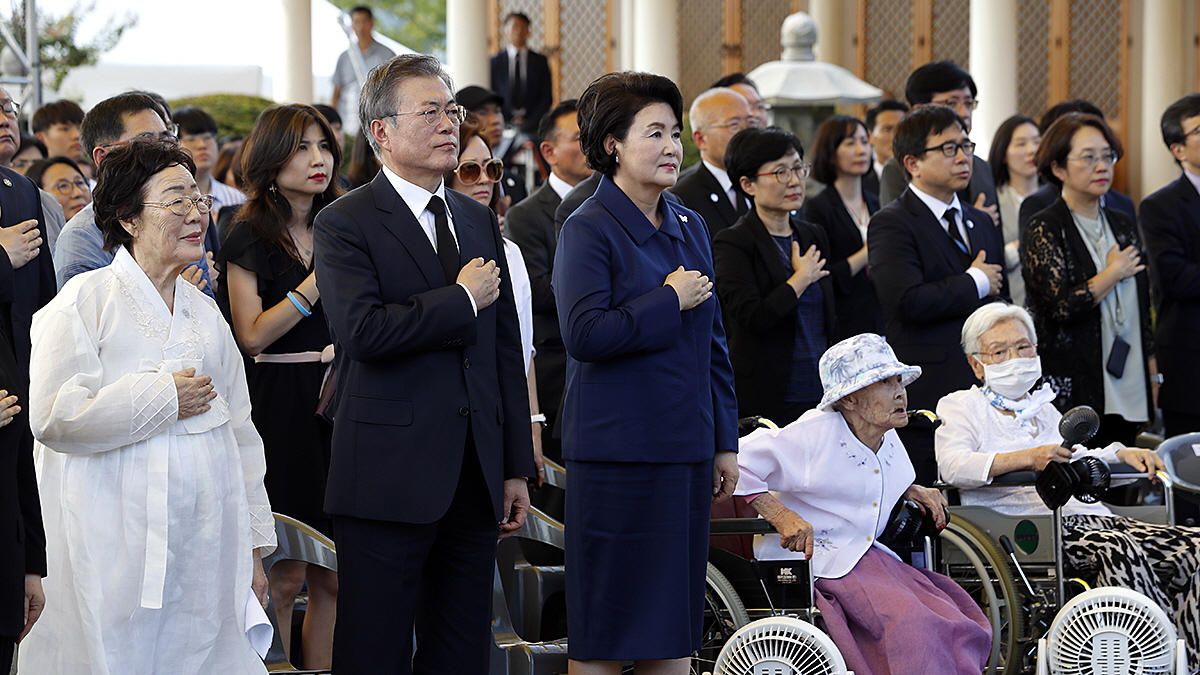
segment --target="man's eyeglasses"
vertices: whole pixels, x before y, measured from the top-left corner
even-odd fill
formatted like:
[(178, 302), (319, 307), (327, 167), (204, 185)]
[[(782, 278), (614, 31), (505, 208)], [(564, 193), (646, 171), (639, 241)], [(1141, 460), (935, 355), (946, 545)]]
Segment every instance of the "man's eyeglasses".
[(968, 141), (961, 143), (950, 141), (937, 146), (933, 146), (923, 149), (922, 153), (927, 153), (935, 150), (939, 150), (947, 157), (955, 157), (961, 148), (965, 156), (971, 157), (977, 144), (973, 142)]
[(56, 182), (51, 186), (53, 190), (60, 194), (65, 196), (69, 195), (76, 190), (86, 193), (88, 190), (88, 183), (81, 177), (74, 180), (69, 180), (63, 179)]
[(100, 145), (99, 147), (108, 149), (125, 146), (134, 141), (142, 142), (159, 141), (174, 143), (179, 141), (177, 124), (170, 124), (166, 130), (159, 132), (144, 132), (133, 137), (133, 138)]
[(982, 351), (972, 352), (973, 355), (982, 356), (987, 356), (993, 364), (1003, 363), (1013, 357), (1014, 355), (1019, 358), (1031, 358), (1037, 355), (1036, 345), (1026, 342), (1010, 347), (1006, 347), (989, 351)]
[(750, 128), (760, 128), (760, 123), (756, 117), (751, 117), (747, 119), (734, 118), (727, 122), (723, 123), (706, 125), (695, 130), (700, 131), (712, 128), (728, 128), (730, 132), (735, 134), (743, 129)]
[(384, 117), (413, 116), (419, 116), (423, 117), (426, 123), (431, 126), (437, 125), (444, 114), (451, 124), (457, 126), (462, 124), (466, 117), (466, 109), (460, 105), (455, 105), (442, 110), (435, 108), (431, 108), (427, 110), (416, 112), (400, 113), (402, 112), (393, 113)]
[(503, 175), (503, 161), (499, 159), (492, 159), (482, 164), (472, 161), (462, 162), (454, 171), (458, 178), (465, 184), (477, 184), (485, 177), (488, 182), (499, 182)]
[(1088, 168), (1094, 168), (1098, 162), (1102, 162), (1108, 166), (1113, 166), (1119, 160), (1119, 155), (1114, 152), (1111, 151), (1099, 154), (1090, 153), (1075, 157), (1067, 157), (1068, 160), (1076, 161), (1081, 163)]
[(952, 108), (963, 107), (970, 110), (976, 110), (979, 104), (978, 100), (971, 98), (959, 99), (961, 98), (951, 98), (946, 100), (936, 101), (931, 101), (931, 105), (944, 105)]
[(22, 107), (19, 103), (11, 100), (5, 103), (0, 103), (0, 111), (14, 119), (18, 118)]
[(213, 203), (213, 196), (206, 194), (195, 198), (183, 197), (178, 198), (169, 202), (145, 202), (141, 204), (144, 206), (152, 206), (168, 210), (177, 216), (184, 217), (190, 214), (193, 206), (201, 216), (207, 214), (211, 211)]
[(10, 168), (19, 169), (29, 168), (40, 159), (13, 159), (10, 164)]
[(195, 134), (185, 134), (179, 139), (184, 143), (207, 142), (216, 140), (216, 134), (212, 132), (203, 132)]
[(778, 182), (785, 185), (789, 183), (793, 174), (802, 181), (810, 175), (811, 168), (811, 164), (804, 163), (791, 168), (781, 168), (771, 172), (752, 174), (757, 177), (766, 176), (774, 176)]

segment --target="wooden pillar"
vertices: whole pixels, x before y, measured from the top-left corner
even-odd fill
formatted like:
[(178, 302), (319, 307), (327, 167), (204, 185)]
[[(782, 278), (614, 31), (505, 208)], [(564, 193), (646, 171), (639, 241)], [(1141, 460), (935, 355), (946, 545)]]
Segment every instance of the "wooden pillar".
[(1070, 36), (1071, 0), (1050, 0), (1049, 21), (1049, 55), (1048, 97), (1047, 106), (1070, 98)]
[(867, 8), (867, 0), (857, 0), (855, 23), (855, 45), (856, 59), (855, 66), (853, 70), (857, 77), (865, 81), (866, 77), (866, 36), (867, 24), (866, 20)]
[(500, 23), (500, 9), (499, 4), (500, 0), (488, 0), (486, 7), (486, 20), (489, 27), (488, 32), (488, 55), (499, 53), (501, 44), (501, 37), (502, 27)]
[(543, 0), (543, 40), (542, 53), (547, 57), (551, 73), (552, 89), (552, 101), (561, 101), (561, 0)]
[(933, 15), (932, 6), (932, 0), (913, 0), (912, 7), (912, 58), (910, 71), (931, 61), (933, 57), (932, 42)]
[(743, 37), (742, 4), (741, 0), (723, 0), (722, 11), (722, 74), (726, 75), (743, 71), (743, 52), (742, 47)]

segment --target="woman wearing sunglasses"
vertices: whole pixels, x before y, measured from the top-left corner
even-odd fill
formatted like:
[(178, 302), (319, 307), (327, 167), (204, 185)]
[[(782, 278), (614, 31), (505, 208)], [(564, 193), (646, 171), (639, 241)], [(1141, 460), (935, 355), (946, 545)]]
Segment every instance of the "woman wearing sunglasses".
[(726, 167), (735, 189), (752, 200), (754, 208), (713, 240), (713, 253), (717, 279), (716, 290), (725, 313), (740, 416), (763, 415), (783, 427), (816, 406), (823, 396), (817, 363), (835, 333), (834, 291), (825, 258), (831, 249), (825, 231), (792, 215), (803, 205), (810, 166), (803, 162), (803, 147), (797, 137), (777, 127), (742, 130), (731, 139), (726, 151)]
[[(503, 161), (492, 157), (489, 147), (480, 135), (482, 126), (469, 122), (460, 126), (459, 166), (444, 175), (445, 182), (450, 188), (467, 195), (496, 212), (501, 234), (505, 235), (504, 200), (500, 193), (499, 182), (503, 176)], [(533, 362), (532, 291), (529, 277), (519, 246), (505, 237), (504, 246), (516, 303), (521, 335), (522, 351), (530, 400), (531, 430), (535, 452), (538, 487), (543, 483), (545, 474), (543, 469), (541, 435), (545, 420), (538, 405), (535, 372)]]
[[(285, 105), (266, 109), (243, 144), (241, 186), (250, 198), (238, 211), (217, 261), (224, 281), (217, 292), (226, 295), (235, 335), (242, 350), (256, 361), (248, 373), (253, 422), (263, 438), (267, 464), (266, 488), (274, 511), (293, 517), (330, 536), (331, 520), (323, 511), (325, 482), (330, 458), (331, 427), (315, 415), (327, 361), (332, 357), (331, 342), (312, 265), (312, 229), (315, 213), (342, 194), (336, 177), (342, 155), (325, 117), (308, 105)], [(310, 596), (305, 616), (303, 650), (305, 668), (317, 669), (330, 667), (337, 591), (337, 575), (318, 566), (282, 560), (271, 567), (270, 580), (284, 653), (290, 653), (293, 602), (306, 580)]]

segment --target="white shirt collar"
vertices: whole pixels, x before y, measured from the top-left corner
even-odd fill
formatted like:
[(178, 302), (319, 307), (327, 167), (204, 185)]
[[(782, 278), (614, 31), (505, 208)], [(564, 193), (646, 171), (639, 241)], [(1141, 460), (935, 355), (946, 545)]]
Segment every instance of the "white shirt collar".
[(952, 208), (956, 209), (960, 218), (964, 218), (963, 210), (956, 192), (953, 194), (952, 201), (948, 204), (918, 189), (914, 184), (910, 183), (909, 188), (930, 210), (945, 230), (946, 226), (943, 217), (946, 211)]
[(732, 187), (732, 182), (726, 170), (717, 167), (707, 160), (701, 159), (704, 165), (717, 180), (721, 186), (726, 196)]
[(1200, 192), (1200, 176), (1185, 169), (1184, 169), (1183, 173), (1192, 184), (1199, 194)]
[(413, 214), (419, 220), (421, 215), (427, 208), (430, 198), (435, 195), (441, 198), (444, 204), (446, 201), (444, 181), (440, 182), (435, 192), (431, 193), (423, 188), (409, 182), (399, 176), (385, 165), (382, 170), (390, 183)]
[(873, 159), (873, 169), (877, 177), (882, 177), (884, 165), (877, 160), (878, 159)]
[(510, 63), (515, 61), (519, 53), (524, 50), (519, 49), (512, 45), (507, 45), (506, 50)]
[(574, 187), (559, 177), (552, 171), (549, 176), (548, 181), (550, 186), (558, 196), (560, 200), (565, 198), (566, 194)]

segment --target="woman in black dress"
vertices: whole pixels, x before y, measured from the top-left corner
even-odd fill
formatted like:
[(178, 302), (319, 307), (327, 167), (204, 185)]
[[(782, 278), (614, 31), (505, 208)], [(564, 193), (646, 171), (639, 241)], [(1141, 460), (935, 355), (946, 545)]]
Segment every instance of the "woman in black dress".
[(804, 219), (821, 227), (829, 238), (828, 267), (832, 277), (837, 317), (837, 329), (830, 339), (837, 341), (863, 333), (884, 334), (883, 314), (874, 286), (867, 269), (866, 231), (870, 217), (880, 208), (879, 197), (863, 186), (863, 176), (872, 169), (869, 136), (864, 123), (857, 118), (835, 114), (819, 126), (814, 143), (812, 176), (825, 185), (825, 189), (807, 201), (804, 207)]
[(783, 427), (820, 402), (822, 391), (817, 365), (836, 327), (833, 285), (825, 266), (830, 245), (823, 230), (792, 215), (804, 204), (804, 181), (811, 167), (803, 162), (803, 147), (795, 135), (774, 126), (767, 129), (746, 129), (733, 136), (726, 150), (725, 165), (736, 190), (753, 201), (753, 208), (732, 226), (718, 233), (713, 243), (716, 290), (727, 319), (730, 357), (733, 367), (740, 416), (763, 415)]
[[(322, 379), (333, 351), (312, 267), (312, 223), (317, 212), (341, 194), (336, 175), (342, 158), (331, 127), (315, 109), (303, 104), (271, 107), (262, 113), (244, 146), (242, 186), (249, 195), (222, 247), (219, 260), (236, 337), (242, 349), (256, 361), (248, 373), (253, 422), (263, 438), (267, 462), (266, 487), (274, 511), (287, 514), (329, 535), (330, 519), (322, 510), (332, 429), (315, 415)], [(304, 663), (307, 668), (330, 667), (337, 589), (336, 575), (320, 567), (293, 561), (280, 561), (271, 569), (270, 580), (284, 652), (289, 651), (293, 601), (307, 579), (309, 591), (304, 630)]]

